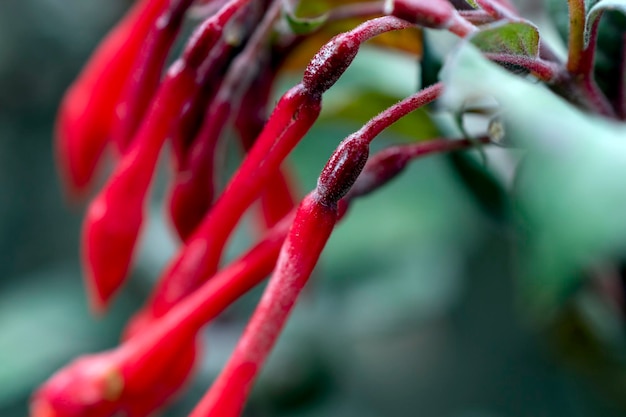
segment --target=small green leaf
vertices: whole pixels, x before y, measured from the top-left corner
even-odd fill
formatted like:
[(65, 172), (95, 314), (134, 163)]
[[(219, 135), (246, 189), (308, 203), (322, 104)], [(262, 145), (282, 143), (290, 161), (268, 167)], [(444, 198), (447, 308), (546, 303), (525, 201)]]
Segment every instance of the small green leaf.
[(297, 17), (293, 11), (285, 7), (284, 12), (285, 19), (289, 27), (295, 35), (305, 35), (314, 32), (322, 26), (327, 21), (328, 17), (326, 13), (319, 16), (313, 17)]
[(590, 38), (593, 27), (598, 24), (602, 16), (605, 11), (618, 11), (626, 15), (626, 0), (602, 0), (594, 4), (589, 11), (587, 17), (585, 32), (585, 48), (589, 45)]
[(477, 9), (479, 8), (478, 4), (473, 0), (466, 0), (466, 4), (467, 2), (472, 8)]
[(513, 23), (498, 23), (485, 27), (470, 38), (470, 42), (479, 48), (482, 52), (515, 55), (520, 55), (532, 57), (537, 57), (539, 50), (539, 31), (534, 25), (524, 22), (515, 22)]

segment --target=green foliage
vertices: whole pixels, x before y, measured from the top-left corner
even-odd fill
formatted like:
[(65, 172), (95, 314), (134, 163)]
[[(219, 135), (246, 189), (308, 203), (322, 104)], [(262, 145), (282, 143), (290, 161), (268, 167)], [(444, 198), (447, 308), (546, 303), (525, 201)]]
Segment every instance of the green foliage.
[(622, 214), (626, 209), (626, 191), (621, 180), (626, 172), (626, 126), (591, 117), (580, 112), (540, 86), (510, 75), (484, 59), (473, 48), (463, 47), (444, 69), (443, 79), (450, 85), (444, 100), (455, 109), (469, 97), (486, 96), (494, 97), (501, 107), (507, 136), (512, 143), (529, 151), (518, 180), (516, 195), (529, 237), (527, 278), (533, 290), (533, 304), (541, 309), (558, 307), (561, 301), (580, 281), (580, 275), (602, 261), (626, 254), (626, 223)]
[(539, 50), (539, 30), (533, 25), (526, 22), (514, 22), (512, 23), (496, 23), (483, 28), (478, 32), (471, 36), (470, 42), (484, 52), (489, 53), (520, 55), (531, 57), (537, 57)]
[(302, 17), (296, 16), (296, 12), (285, 7), (283, 9), (283, 15), (289, 27), (295, 35), (305, 35), (313, 32), (319, 29), (327, 20), (328, 16), (327, 14), (323, 14), (316, 17)]

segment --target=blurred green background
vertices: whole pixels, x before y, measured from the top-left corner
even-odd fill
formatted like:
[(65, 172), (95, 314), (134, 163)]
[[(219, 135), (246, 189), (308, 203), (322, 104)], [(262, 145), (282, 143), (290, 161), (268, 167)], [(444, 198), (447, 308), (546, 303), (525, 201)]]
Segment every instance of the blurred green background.
[[(247, 411), (248, 416), (317, 416), (550, 417), (617, 416), (626, 413), (623, 337), (623, 317), (592, 289), (582, 284), (560, 299), (549, 315), (536, 317), (531, 298), (520, 296), (518, 244), (522, 236), (510, 210), (511, 202), (493, 193), (472, 192), (458, 174), (469, 169), (481, 180), (480, 158), (438, 157), (416, 162), (402, 177), (383, 190), (354, 204), (349, 217), (339, 226), (324, 253), (321, 264), (258, 383)], [(144, 299), (153, 280), (175, 248), (160, 206), (166, 183), (166, 165), (153, 194), (152, 217), (132, 279), (105, 319), (91, 316), (85, 301), (78, 256), (80, 222), (84, 206), (67, 204), (56, 175), (52, 145), (52, 132), (57, 103), (99, 39), (121, 14), (128, 1), (24, 0), (0, 3), (0, 417), (25, 417), (29, 393), (55, 370), (78, 355), (113, 347), (126, 318)], [(324, 117), (296, 151), (292, 160), (304, 192), (314, 186), (318, 172), (336, 144), (359, 126), (350, 103), (358, 96), (360, 117), (372, 117), (386, 101), (414, 92), (419, 73), (409, 58), (366, 50), (328, 99)], [(187, 393), (168, 409), (166, 416), (185, 416), (224, 363), (260, 293), (259, 288), (225, 313), (206, 333), (207, 355)], [(425, 136), (437, 128), (422, 113), (410, 127), (412, 136)], [(244, 227), (230, 248), (234, 255), (249, 242)], [(400, 130), (381, 139), (379, 146), (408, 140)], [(485, 190), (483, 182), (474, 182), (474, 190)]]

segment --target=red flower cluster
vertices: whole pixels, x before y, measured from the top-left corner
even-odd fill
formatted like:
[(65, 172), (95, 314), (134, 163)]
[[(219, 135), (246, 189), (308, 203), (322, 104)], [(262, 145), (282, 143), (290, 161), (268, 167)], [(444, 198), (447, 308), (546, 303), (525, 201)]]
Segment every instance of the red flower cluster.
[[(447, 1), (392, 1), (386, 6), (381, 2), (338, 4), (328, 12), (327, 21), (359, 17), (364, 22), (330, 40), (311, 58), (301, 82), (285, 93), (265, 120), (273, 81), (286, 58), (315, 28), (305, 35), (281, 26), (282, 0), (203, 0), (205, 17), (188, 40), (181, 55), (164, 72), (164, 66), (187, 14), (194, 5), (193, 0), (139, 0), (101, 45), (63, 100), (58, 117), (57, 149), (66, 184), (75, 195), (87, 191), (105, 148), (112, 142), (119, 158), (109, 179), (89, 205), (84, 224), (82, 249), (91, 305), (102, 312), (127, 278), (144, 218), (145, 202), (163, 144), (169, 139), (172, 151), (172, 185), (167, 204), (172, 224), (180, 237), (181, 247), (164, 272), (145, 306), (131, 319), (119, 348), (80, 358), (56, 374), (33, 395), (32, 417), (65, 417), (146, 416), (166, 403), (188, 379), (196, 359), (198, 330), (272, 272), (272, 278), (250, 322), (225, 369), (192, 416), (239, 416), (254, 380), (317, 261), (335, 225), (353, 199), (378, 188), (397, 175), (410, 160), (421, 155), (466, 148), (487, 142), (487, 138), (451, 141), (442, 139), (389, 148), (369, 159), (369, 144), (381, 131), (410, 112), (435, 100), (442, 93), (442, 84), (431, 85), (382, 112), (340, 144), (321, 173), (317, 187), (294, 209), (296, 197), (283, 162), (317, 119), (321, 109), (323, 94), (341, 77), (365, 41), (382, 34), (419, 25), (450, 30), (463, 37), (476, 28)], [(218, 270), (224, 246), (241, 218), (257, 199), (261, 199), (267, 232), (241, 257)], [(223, 191), (217, 195), (214, 180), (220, 136), (232, 121), (248, 154)]]

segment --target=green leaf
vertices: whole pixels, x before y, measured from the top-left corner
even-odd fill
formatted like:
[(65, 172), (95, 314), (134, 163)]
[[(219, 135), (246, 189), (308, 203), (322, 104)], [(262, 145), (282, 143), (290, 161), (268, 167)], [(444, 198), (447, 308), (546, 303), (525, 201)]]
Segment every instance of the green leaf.
[(294, 34), (299, 35), (305, 35), (314, 32), (324, 24), (325, 24), (328, 18), (328, 14), (325, 13), (315, 17), (299, 17), (295, 15), (294, 11), (285, 7), (283, 11), (286, 22)]
[(447, 87), (441, 102), (454, 109), (460, 109), (469, 97), (493, 97), (502, 108), (501, 116), (508, 140), (527, 151), (523, 169), (518, 173), (515, 192), (519, 214), (523, 218), (527, 244), (523, 275), (525, 288), (531, 292), (539, 308), (556, 308), (580, 283), (588, 269), (600, 263), (623, 257), (626, 253), (626, 189), (622, 181), (626, 174), (626, 126), (586, 115), (541, 86), (507, 73), (488, 61), (473, 47), (466, 45), (444, 67), (441, 75)]
[(479, 8), (479, 5), (473, 0), (466, 0), (466, 4), (467, 2), (472, 8), (477, 9)]
[(539, 31), (534, 25), (524, 22), (516, 22), (512, 23), (498, 23), (485, 27), (471, 37), (470, 42), (484, 52), (514, 55), (520, 55), (532, 57), (537, 57), (539, 50)]
[(606, 11), (617, 11), (626, 14), (626, 0), (601, 0), (594, 5), (589, 11), (587, 17), (585, 32), (585, 46), (588, 46), (590, 39), (592, 28), (599, 23), (599, 20)]

